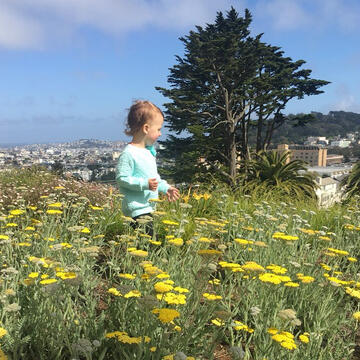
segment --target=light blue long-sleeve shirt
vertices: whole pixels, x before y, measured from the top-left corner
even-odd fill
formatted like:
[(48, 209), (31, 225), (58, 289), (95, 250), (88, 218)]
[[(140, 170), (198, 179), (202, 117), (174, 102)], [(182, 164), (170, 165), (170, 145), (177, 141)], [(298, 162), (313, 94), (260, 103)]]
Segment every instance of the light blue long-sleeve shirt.
[[(146, 148), (141, 148), (128, 144), (124, 149), (119, 158), (116, 171), (116, 179), (118, 183), (120, 192), (124, 195), (122, 205), (122, 209), (125, 216), (134, 217), (155, 211), (155, 202), (149, 202), (149, 199), (158, 199), (158, 191), (166, 193), (170, 186), (165, 180), (161, 180), (157, 170), (156, 159), (155, 157), (156, 153), (154, 147)], [(148, 180), (155, 177), (159, 183), (156, 191), (149, 190)]]

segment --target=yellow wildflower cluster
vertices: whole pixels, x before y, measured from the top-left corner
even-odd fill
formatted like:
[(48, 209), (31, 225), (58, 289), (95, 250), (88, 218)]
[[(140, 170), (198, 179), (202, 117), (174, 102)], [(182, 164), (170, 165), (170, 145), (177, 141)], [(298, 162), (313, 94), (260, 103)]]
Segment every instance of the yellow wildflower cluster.
[(289, 350), (293, 350), (297, 348), (297, 346), (294, 339), (294, 335), (286, 331), (282, 331), (278, 330), (275, 328), (268, 328), (268, 333), (272, 335), (271, 337), (274, 341), (278, 342), (281, 346)]
[(310, 276), (306, 276), (302, 273), (297, 273), (296, 275), (299, 280), (303, 283), (311, 283), (315, 281), (315, 278)]
[(298, 236), (288, 235), (282, 232), (275, 232), (272, 236), (272, 238), (276, 239), (280, 239), (288, 241), (294, 241), (299, 239)]
[(342, 256), (346, 256), (349, 255), (349, 252), (345, 251), (346, 250), (341, 250), (333, 248), (327, 248), (327, 250), (331, 253)]
[(259, 276), (259, 280), (263, 282), (275, 284), (279, 284), (282, 282), (290, 282), (291, 280), (290, 276), (278, 275), (271, 273), (265, 273), (260, 275)]
[(202, 295), (208, 300), (212, 301), (217, 300), (221, 300), (222, 298), (222, 296), (214, 294), (208, 293), (203, 293)]
[(116, 331), (114, 332), (106, 333), (105, 337), (108, 338), (115, 338), (120, 342), (128, 344), (132, 344), (149, 343), (151, 339), (147, 336), (141, 337), (133, 337), (129, 336), (127, 332), (123, 331)]
[(152, 310), (152, 311), (153, 314), (157, 314), (159, 319), (162, 323), (169, 323), (173, 321), (176, 318), (180, 316), (180, 314), (177, 310), (168, 308), (164, 308), (160, 309), (156, 308)]

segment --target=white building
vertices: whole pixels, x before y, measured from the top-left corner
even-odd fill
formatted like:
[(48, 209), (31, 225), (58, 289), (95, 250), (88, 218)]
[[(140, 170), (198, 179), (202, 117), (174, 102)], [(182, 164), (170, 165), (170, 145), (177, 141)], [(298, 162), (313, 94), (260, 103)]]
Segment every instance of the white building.
[(352, 143), (350, 142), (352, 141), (344, 139), (340, 139), (340, 140), (331, 141), (331, 142), (330, 146), (335, 147), (339, 147), (343, 148), (350, 147), (348, 146)]
[(322, 206), (329, 206), (336, 202), (340, 201), (341, 197), (341, 193), (339, 183), (340, 182), (330, 177), (320, 178), (322, 177), (318, 177), (317, 176), (316, 181), (319, 187), (315, 191), (318, 198), (319, 205)]

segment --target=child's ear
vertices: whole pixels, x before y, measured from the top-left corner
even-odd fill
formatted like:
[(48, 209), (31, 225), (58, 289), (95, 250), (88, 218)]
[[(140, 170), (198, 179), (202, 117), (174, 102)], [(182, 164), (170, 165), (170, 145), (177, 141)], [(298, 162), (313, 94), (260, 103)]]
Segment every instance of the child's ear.
[(146, 122), (143, 126), (143, 132), (146, 134), (148, 134), (149, 128), (149, 126)]

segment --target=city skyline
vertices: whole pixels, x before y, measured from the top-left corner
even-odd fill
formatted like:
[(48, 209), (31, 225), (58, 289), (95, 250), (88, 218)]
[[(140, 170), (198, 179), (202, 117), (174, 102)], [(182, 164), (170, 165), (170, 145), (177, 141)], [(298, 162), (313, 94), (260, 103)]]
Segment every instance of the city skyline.
[(160, 106), (168, 100), (155, 90), (155, 86), (167, 87), (168, 68), (175, 65), (175, 55), (183, 55), (183, 46), (178, 37), (187, 35), (196, 26), (214, 22), (217, 10), (226, 13), (232, 5), (242, 16), (246, 7), (253, 15), (252, 36), (263, 33), (263, 41), (282, 48), (285, 54), (295, 60), (306, 60), (304, 67), (312, 70), (312, 77), (332, 82), (324, 88), (324, 94), (294, 101), (285, 109), (285, 113), (344, 111), (360, 112), (360, 46), (357, 40), (360, 28), (360, 3), (355, 0), (344, 2), (337, 0), (270, 0), (242, 1), (214, 0), (181, 1), (163, 0), (115, 1), (105, 0), (99, 3), (94, 0), (82, 1), (65, 1), (26, 0), (16, 1), (4, 0), (0, 6), (0, 72), (2, 80), (0, 87), (0, 144), (21, 143), (65, 142), (85, 138), (126, 141), (127, 137), (123, 133), (126, 110), (136, 98), (148, 99)]

